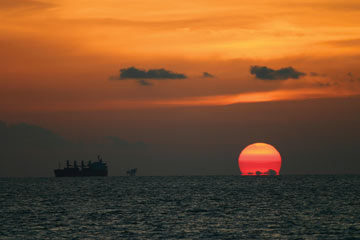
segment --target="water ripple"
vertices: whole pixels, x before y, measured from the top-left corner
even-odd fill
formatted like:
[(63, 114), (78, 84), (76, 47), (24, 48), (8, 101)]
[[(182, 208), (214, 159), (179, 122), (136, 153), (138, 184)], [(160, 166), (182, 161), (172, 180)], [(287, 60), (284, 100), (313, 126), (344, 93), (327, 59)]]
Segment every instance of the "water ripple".
[(0, 179), (0, 204), (0, 239), (54, 239), (58, 238), (87, 239), (239, 239), (347, 239), (360, 238), (360, 176), (286, 176), (270, 177), (210, 176), (200, 177), (119, 177), (97, 178), (48, 178)]

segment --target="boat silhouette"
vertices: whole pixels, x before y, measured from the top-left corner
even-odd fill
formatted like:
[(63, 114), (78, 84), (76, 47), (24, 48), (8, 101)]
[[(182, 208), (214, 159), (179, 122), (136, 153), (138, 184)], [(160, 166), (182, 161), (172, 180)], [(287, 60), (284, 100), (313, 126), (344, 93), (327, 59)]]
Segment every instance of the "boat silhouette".
[(108, 176), (108, 171), (107, 164), (103, 162), (102, 158), (98, 155), (98, 161), (92, 163), (90, 160), (86, 166), (82, 160), (80, 168), (75, 160), (73, 163), (73, 165), (71, 165), (69, 160), (66, 161), (66, 167), (62, 169), (59, 167), (58, 169), (54, 169), (55, 178), (56, 177), (82, 177), (103, 176)]
[(126, 171), (126, 174), (129, 176), (135, 176), (137, 171), (137, 168), (132, 168), (134, 169), (128, 169), (130, 170)]

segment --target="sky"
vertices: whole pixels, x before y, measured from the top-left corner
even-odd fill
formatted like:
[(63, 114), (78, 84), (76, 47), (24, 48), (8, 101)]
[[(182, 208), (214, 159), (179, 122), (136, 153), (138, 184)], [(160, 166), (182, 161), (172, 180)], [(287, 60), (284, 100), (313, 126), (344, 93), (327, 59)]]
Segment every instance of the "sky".
[(129, 1), (101, 0), (83, 1), (2, 0), (0, 4), (0, 116), (0, 176), (6, 177), (51, 176), (59, 161), (72, 160), (95, 160), (98, 153), (108, 162), (110, 176), (124, 175), (127, 168), (137, 167), (140, 175), (238, 175), (237, 158), (242, 149), (253, 142), (265, 142), (276, 146), (283, 159), (281, 174), (333, 174), (360, 173), (360, 97), (360, 2), (356, 0), (320, 0), (294, 1), (288, 0), (196, 1), (133, 0)]

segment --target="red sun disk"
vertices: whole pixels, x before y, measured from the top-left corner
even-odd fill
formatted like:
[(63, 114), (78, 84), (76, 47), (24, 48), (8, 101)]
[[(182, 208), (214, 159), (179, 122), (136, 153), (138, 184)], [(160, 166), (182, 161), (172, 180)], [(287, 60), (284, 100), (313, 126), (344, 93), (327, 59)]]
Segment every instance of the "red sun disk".
[(276, 175), (279, 175), (280, 170), (281, 166), (281, 158), (280, 154), (276, 149), (276, 148), (269, 144), (263, 143), (253, 143), (255, 144), (248, 145), (241, 153), (238, 160), (239, 168), (242, 175), (253, 175), (257, 174), (266, 175), (271, 174), (268, 170), (272, 170), (276, 172)]

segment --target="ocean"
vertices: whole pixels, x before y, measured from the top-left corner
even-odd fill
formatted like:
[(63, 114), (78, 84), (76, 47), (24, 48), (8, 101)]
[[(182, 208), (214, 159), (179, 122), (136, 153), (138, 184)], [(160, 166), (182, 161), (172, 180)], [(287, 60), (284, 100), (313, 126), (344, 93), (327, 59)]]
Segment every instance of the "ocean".
[(328, 239), (360, 239), (360, 175), (313, 175), (291, 176), (191, 176), (145, 177), (63, 178), (0, 178), (0, 239)]

